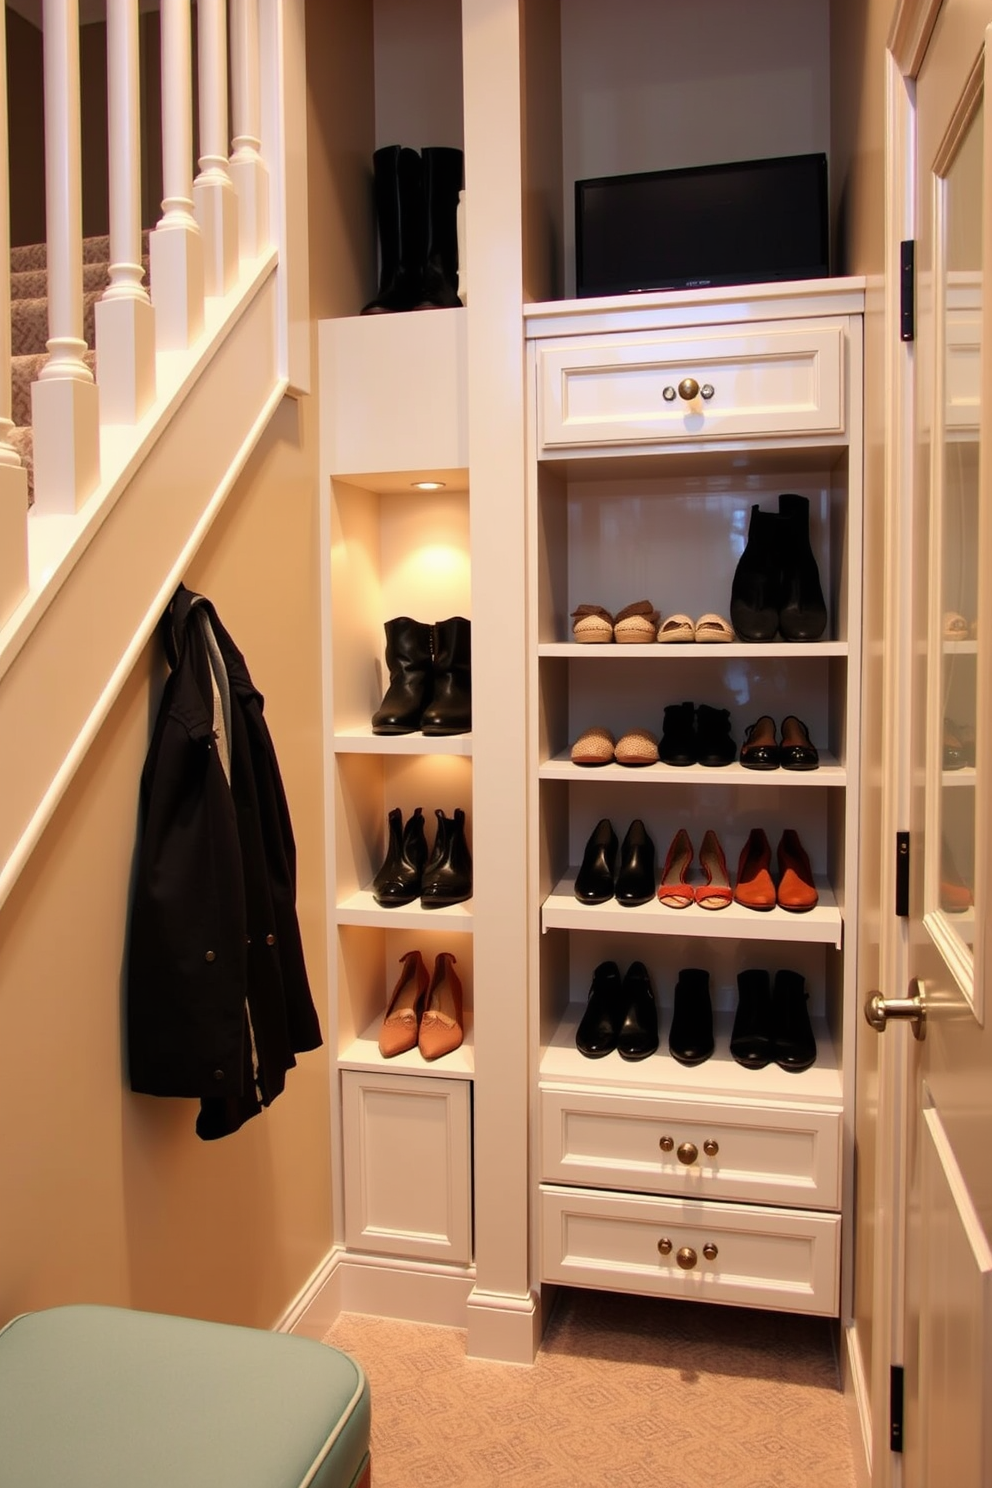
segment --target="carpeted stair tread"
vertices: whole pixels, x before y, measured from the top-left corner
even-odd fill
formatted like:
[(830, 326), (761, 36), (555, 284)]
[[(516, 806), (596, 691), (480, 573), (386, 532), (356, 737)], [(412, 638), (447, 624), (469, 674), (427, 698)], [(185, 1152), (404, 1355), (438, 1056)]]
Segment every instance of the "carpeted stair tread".
[(9, 442), (19, 455), (28, 475), (28, 493), (29, 505), (33, 504), (33, 427), (27, 426), (14, 426), (9, 433)]
[[(47, 295), (47, 272), (43, 267), (11, 274), (11, 298), (13, 302), (23, 299), (41, 298)], [(109, 281), (108, 264), (104, 263), (83, 264), (83, 292), (103, 292)]]
[[(43, 243), (13, 246), (10, 250), (10, 265), (12, 273), (30, 270), (45, 269), (47, 265), (47, 245)], [(82, 253), (84, 265), (107, 264), (110, 260), (109, 235), (94, 235), (83, 240)], [(147, 257), (149, 234), (147, 229), (142, 232), (141, 243), (141, 253)]]
[[(25, 425), (31, 423), (31, 385), (38, 377), (48, 358), (47, 353), (17, 356), (12, 357), (12, 411), (11, 416), (15, 425)], [(83, 355), (84, 362), (95, 374), (96, 362), (96, 352), (88, 349)]]
[[(12, 302), (11, 325), (11, 346), (13, 355), (31, 355), (45, 352), (47, 348), (48, 333), (48, 298), (22, 299)], [(91, 290), (84, 293), (83, 299), (84, 321), (83, 334), (88, 346), (93, 347), (95, 343), (95, 325), (94, 306), (101, 297), (102, 290)]]

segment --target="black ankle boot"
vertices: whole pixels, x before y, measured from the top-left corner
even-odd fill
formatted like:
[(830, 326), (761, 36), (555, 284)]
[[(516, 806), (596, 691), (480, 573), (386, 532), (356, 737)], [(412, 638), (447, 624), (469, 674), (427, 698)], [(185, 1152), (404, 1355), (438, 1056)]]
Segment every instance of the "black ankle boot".
[(427, 846), (422, 808), (418, 806), (404, 828), (402, 822), (402, 812), (398, 807), (388, 813), (388, 845), (384, 862), (371, 883), (374, 900), (383, 907), (397, 907), (411, 903), (421, 893), (422, 877), (427, 859)]
[(784, 639), (792, 641), (815, 641), (823, 634), (827, 623), (827, 610), (822, 591), (818, 569), (809, 539), (809, 501), (797, 494), (782, 494), (779, 498), (782, 582), (780, 601), (779, 628)]
[(731, 736), (731, 724), (729, 710), (717, 709), (701, 704), (696, 711), (696, 750), (698, 762), (705, 767), (720, 767), (733, 763), (736, 757), (736, 745)]
[(762, 970), (746, 970), (737, 975), (739, 1001), (730, 1039), (730, 1052), (735, 1061), (746, 1068), (757, 1070), (765, 1068), (772, 1059), (773, 1053), (771, 1034), (771, 995), (769, 974)]
[(812, 1066), (816, 1057), (816, 1044), (808, 1010), (808, 995), (805, 991), (804, 978), (796, 972), (783, 970), (777, 972), (771, 995), (771, 1024), (773, 1055), (776, 1063), (785, 1071), (801, 1072)]
[(732, 623), (738, 636), (744, 641), (772, 641), (778, 631), (781, 584), (780, 518), (776, 514), (763, 512), (755, 504), (751, 509), (747, 543), (736, 568), (732, 583), (730, 610)]
[(362, 310), (361, 314), (407, 311), (414, 309), (423, 298), (423, 250), (425, 237), (422, 163), (417, 151), (396, 145), (376, 150), (373, 157), (375, 214), (377, 223), (380, 265), (378, 294)]
[(421, 906), (425, 909), (448, 907), (471, 898), (473, 889), (472, 862), (464, 832), (465, 812), (457, 807), (452, 818), (448, 819), (440, 809), (436, 810), (437, 828), (431, 854), (424, 869), (421, 890)]
[(605, 961), (595, 968), (587, 1004), (576, 1031), (576, 1047), (586, 1058), (602, 1058), (614, 1050), (625, 1009), (621, 997), (621, 981), (618, 967), (615, 961)]
[(433, 667), (433, 698), (422, 714), (422, 733), (431, 736), (444, 736), (468, 732), (471, 728), (471, 623), (462, 617), (453, 617), (445, 621), (435, 623), (432, 633)]
[(669, 765), (683, 767), (697, 763), (697, 744), (695, 728), (695, 709), (692, 701), (666, 706), (664, 710), (662, 735), (659, 745), (659, 760)]
[(656, 890), (655, 847), (641, 820), (636, 818), (628, 829), (621, 848), (620, 865), (615, 888), (615, 896), (618, 903), (625, 906), (638, 906), (653, 900)]
[(385, 623), (386, 646), (385, 653), (390, 682), (381, 704), (371, 719), (373, 735), (387, 735), (410, 733), (420, 728), (423, 711), (432, 697), (433, 671), (430, 627), (407, 617), (398, 617)]
[(457, 293), (458, 273), (457, 217), (458, 199), (463, 177), (463, 155), (461, 149), (446, 147), (428, 147), (421, 150), (423, 179), (425, 246), (421, 296), (416, 308), (451, 308), (462, 305)]
[(695, 1066), (707, 1060), (714, 1051), (712, 1009), (709, 988), (709, 974), (704, 970), (690, 968), (680, 971), (674, 994), (674, 1006), (669, 1038), (669, 1049), (673, 1059), (686, 1066)]
[(598, 905), (606, 902), (613, 897), (619, 846), (616, 834), (609, 819), (600, 820), (587, 841), (584, 851), (583, 860), (575, 879), (573, 893), (582, 904)]
[(625, 1009), (617, 1037), (617, 1049), (622, 1059), (636, 1061), (649, 1057), (656, 1052), (659, 1043), (657, 1006), (648, 971), (643, 962), (635, 961), (629, 968), (623, 980), (621, 992), (621, 1004)]

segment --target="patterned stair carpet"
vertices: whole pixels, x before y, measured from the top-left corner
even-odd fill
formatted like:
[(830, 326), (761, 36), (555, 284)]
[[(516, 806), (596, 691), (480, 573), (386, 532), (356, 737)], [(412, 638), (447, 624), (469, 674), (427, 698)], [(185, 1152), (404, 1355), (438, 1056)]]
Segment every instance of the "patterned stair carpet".
[(829, 1323), (791, 1315), (595, 1292), (562, 1291), (533, 1368), (466, 1359), (463, 1332), (344, 1313), (323, 1340), (356, 1356), (371, 1380), (374, 1488), (669, 1488), (856, 1488), (847, 1404), (841, 1391)]

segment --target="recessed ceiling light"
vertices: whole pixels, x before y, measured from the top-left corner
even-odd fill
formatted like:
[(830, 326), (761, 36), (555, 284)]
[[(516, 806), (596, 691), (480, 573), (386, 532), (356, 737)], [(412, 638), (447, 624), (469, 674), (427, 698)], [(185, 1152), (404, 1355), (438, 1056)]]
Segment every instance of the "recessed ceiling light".
[(445, 488), (446, 483), (442, 481), (427, 480), (411, 482), (411, 486), (416, 489), (427, 491), (435, 491)]

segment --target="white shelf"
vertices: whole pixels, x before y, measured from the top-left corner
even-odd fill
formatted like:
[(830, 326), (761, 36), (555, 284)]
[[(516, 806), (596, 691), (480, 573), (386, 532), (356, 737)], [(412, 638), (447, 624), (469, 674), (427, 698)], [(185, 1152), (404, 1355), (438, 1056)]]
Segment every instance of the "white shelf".
[(361, 728), (336, 731), (333, 737), (333, 746), (335, 754), (355, 754), (415, 756), (429, 755), (472, 756), (472, 737), (470, 733), (451, 736), (428, 736), (418, 732), (403, 735), (387, 736), (373, 734), (369, 725)]
[(421, 931), (438, 931), (452, 933), (471, 933), (473, 916), (470, 900), (446, 909), (423, 910), (418, 901), (395, 908), (385, 908), (377, 904), (370, 889), (364, 889), (341, 901), (336, 908), (336, 922), (341, 925), (364, 926)]
[(964, 655), (977, 656), (978, 640), (957, 640), (946, 640), (942, 641), (942, 651), (944, 655), (952, 656), (957, 655)]
[(656, 898), (644, 905), (624, 908), (615, 899), (597, 907), (579, 903), (573, 894), (577, 869), (571, 868), (542, 904), (542, 929), (589, 930), (611, 933), (630, 933), (796, 942), (829, 944), (841, 948), (844, 920), (830, 885), (818, 875), (815, 879), (820, 901), (812, 911), (794, 914), (777, 907), (767, 912), (754, 911), (732, 902), (727, 908), (711, 912), (695, 904), (679, 911), (662, 905)]
[(941, 775), (941, 782), (942, 788), (955, 787), (969, 787), (974, 788), (976, 784), (976, 767), (965, 766), (955, 770), (942, 770)]
[(636, 659), (673, 660), (692, 660), (709, 659), (714, 661), (742, 658), (772, 658), (847, 657), (849, 645), (841, 640), (809, 643), (774, 642), (764, 643), (735, 642), (720, 644), (661, 644), (657, 643), (631, 644), (582, 644), (574, 642), (543, 642), (537, 648), (539, 658), (593, 659), (618, 661)]
[(648, 766), (628, 766), (612, 763), (599, 766), (583, 766), (572, 764), (568, 750), (539, 765), (539, 778), (546, 780), (620, 782), (636, 784), (669, 785), (789, 786), (842, 787), (847, 785), (847, 771), (831, 754), (820, 750), (820, 767), (812, 771), (797, 771), (781, 769), (762, 771), (746, 768), (737, 762), (721, 767), (688, 766), (676, 767), (659, 762)]
[(587, 1004), (570, 1002), (549, 1044), (541, 1056), (539, 1078), (543, 1088), (553, 1083), (593, 1085), (636, 1095), (654, 1092), (712, 1097), (750, 1098), (759, 1103), (783, 1100), (839, 1106), (843, 1103), (842, 1077), (828, 1027), (822, 1019), (812, 1019), (818, 1054), (813, 1068), (800, 1073), (788, 1072), (773, 1063), (759, 1071), (744, 1069), (728, 1053), (734, 1013), (714, 1012), (715, 1052), (710, 1059), (695, 1067), (682, 1066), (668, 1054), (668, 1035), (671, 1022), (671, 1008), (659, 1008), (659, 1053), (640, 1061), (625, 1061), (615, 1052), (596, 1060), (582, 1055), (575, 1046), (576, 1031)]
[(378, 1047), (378, 1037), (382, 1019), (378, 1018), (340, 1053), (338, 1060), (339, 1067), (379, 1073), (384, 1072), (421, 1076), (471, 1079), (474, 1073), (474, 1050), (470, 1020), (466, 1014), (463, 1044), (459, 1048), (437, 1060), (427, 1061), (421, 1056), (418, 1047), (387, 1059), (380, 1054)]

